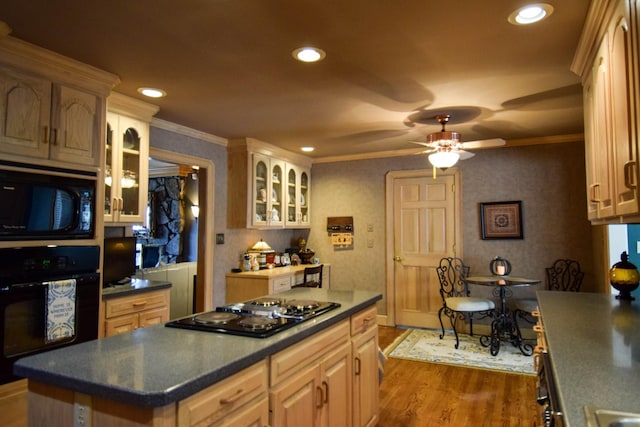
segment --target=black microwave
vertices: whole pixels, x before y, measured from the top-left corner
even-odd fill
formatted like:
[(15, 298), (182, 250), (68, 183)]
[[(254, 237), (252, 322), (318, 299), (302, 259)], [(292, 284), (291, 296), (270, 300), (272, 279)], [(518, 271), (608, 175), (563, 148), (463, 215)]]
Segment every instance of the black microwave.
[(90, 239), (94, 238), (96, 208), (95, 203), (96, 181), (95, 176), (77, 176), (57, 171), (42, 170), (6, 169), (0, 168), (0, 240), (47, 240)]

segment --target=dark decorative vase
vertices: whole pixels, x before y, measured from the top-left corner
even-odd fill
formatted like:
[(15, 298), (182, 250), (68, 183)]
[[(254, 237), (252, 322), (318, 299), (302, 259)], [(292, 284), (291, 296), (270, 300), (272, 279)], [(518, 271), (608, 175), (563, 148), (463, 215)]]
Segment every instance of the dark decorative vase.
[(616, 299), (632, 301), (636, 298), (631, 296), (631, 292), (638, 288), (640, 280), (640, 275), (635, 265), (628, 261), (628, 256), (625, 250), (621, 255), (621, 261), (613, 265), (609, 274), (611, 286), (620, 292)]

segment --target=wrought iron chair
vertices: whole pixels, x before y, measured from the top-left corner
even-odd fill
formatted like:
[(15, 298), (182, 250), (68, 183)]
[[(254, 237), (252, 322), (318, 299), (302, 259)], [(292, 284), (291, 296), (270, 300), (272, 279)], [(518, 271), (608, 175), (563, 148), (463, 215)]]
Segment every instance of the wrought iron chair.
[[(577, 261), (569, 259), (559, 259), (554, 262), (552, 266), (545, 269), (546, 275), (545, 290), (558, 291), (579, 292), (584, 276), (579, 263)], [(532, 312), (537, 311), (538, 307), (537, 299), (515, 299), (514, 320), (518, 336), (522, 339), (520, 328), (518, 324), (518, 319), (523, 320), (532, 326), (536, 322), (532, 317)]]
[(312, 267), (307, 267), (304, 271), (303, 282), (304, 283), (292, 286), (293, 287), (322, 288), (322, 275), (323, 265), (322, 264)]
[(456, 340), (455, 348), (459, 348), (459, 339), (456, 327), (456, 320), (468, 320), (470, 329), (470, 335), (473, 336), (473, 320), (489, 317), (493, 316), (495, 305), (494, 301), (490, 299), (471, 297), (467, 282), (465, 280), (468, 276), (470, 271), (470, 267), (464, 264), (462, 259), (454, 257), (447, 257), (441, 259), (439, 264), (436, 270), (440, 284), (440, 292), (442, 299), (442, 306), (439, 311), (438, 315), (442, 330), (439, 339), (443, 339), (445, 332), (444, 324), (442, 318), (443, 313), (449, 318)]

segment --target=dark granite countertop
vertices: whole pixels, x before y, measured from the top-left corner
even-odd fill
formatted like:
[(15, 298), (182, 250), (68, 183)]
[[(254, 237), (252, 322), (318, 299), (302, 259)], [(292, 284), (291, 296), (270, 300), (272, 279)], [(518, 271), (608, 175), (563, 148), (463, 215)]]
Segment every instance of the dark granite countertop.
[(140, 293), (158, 290), (172, 287), (172, 282), (151, 280), (132, 277), (130, 283), (114, 286), (104, 287), (102, 291), (102, 299), (105, 300)]
[(237, 372), (330, 326), (375, 303), (382, 298), (379, 293), (364, 291), (341, 291), (322, 289), (297, 288), (277, 295), (281, 297), (309, 299), (338, 302), (341, 307), (267, 338), (251, 338), (165, 327), (161, 325), (140, 329), (127, 333), (71, 346), (20, 359), (14, 364), (14, 374), (87, 394), (124, 402), (135, 406), (158, 407), (181, 400)]
[(586, 293), (541, 291), (537, 293), (540, 311), (559, 396), (559, 401), (565, 416), (565, 425), (572, 427), (588, 426), (584, 410), (585, 405), (627, 412), (640, 412), (640, 316), (640, 301), (624, 303), (609, 295)]

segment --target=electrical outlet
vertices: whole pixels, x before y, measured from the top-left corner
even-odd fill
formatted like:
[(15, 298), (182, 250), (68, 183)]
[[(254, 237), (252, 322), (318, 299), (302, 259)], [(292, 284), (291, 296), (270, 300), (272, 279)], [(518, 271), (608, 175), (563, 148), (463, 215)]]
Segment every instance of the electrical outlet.
[(73, 427), (91, 427), (92, 423), (91, 404), (91, 396), (79, 393), (74, 394), (75, 399), (73, 407)]
[(373, 232), (373, 224), (367, 224), (367, 232)]
[(225, 240), (224, 235), (223, 233), (219, 233), (217, 234), (216, 235), (216, 244), (224, 244)]
[(367, 239), (367, 247), (369, 248), (373, 248), (374, 246), (374, 239)]

